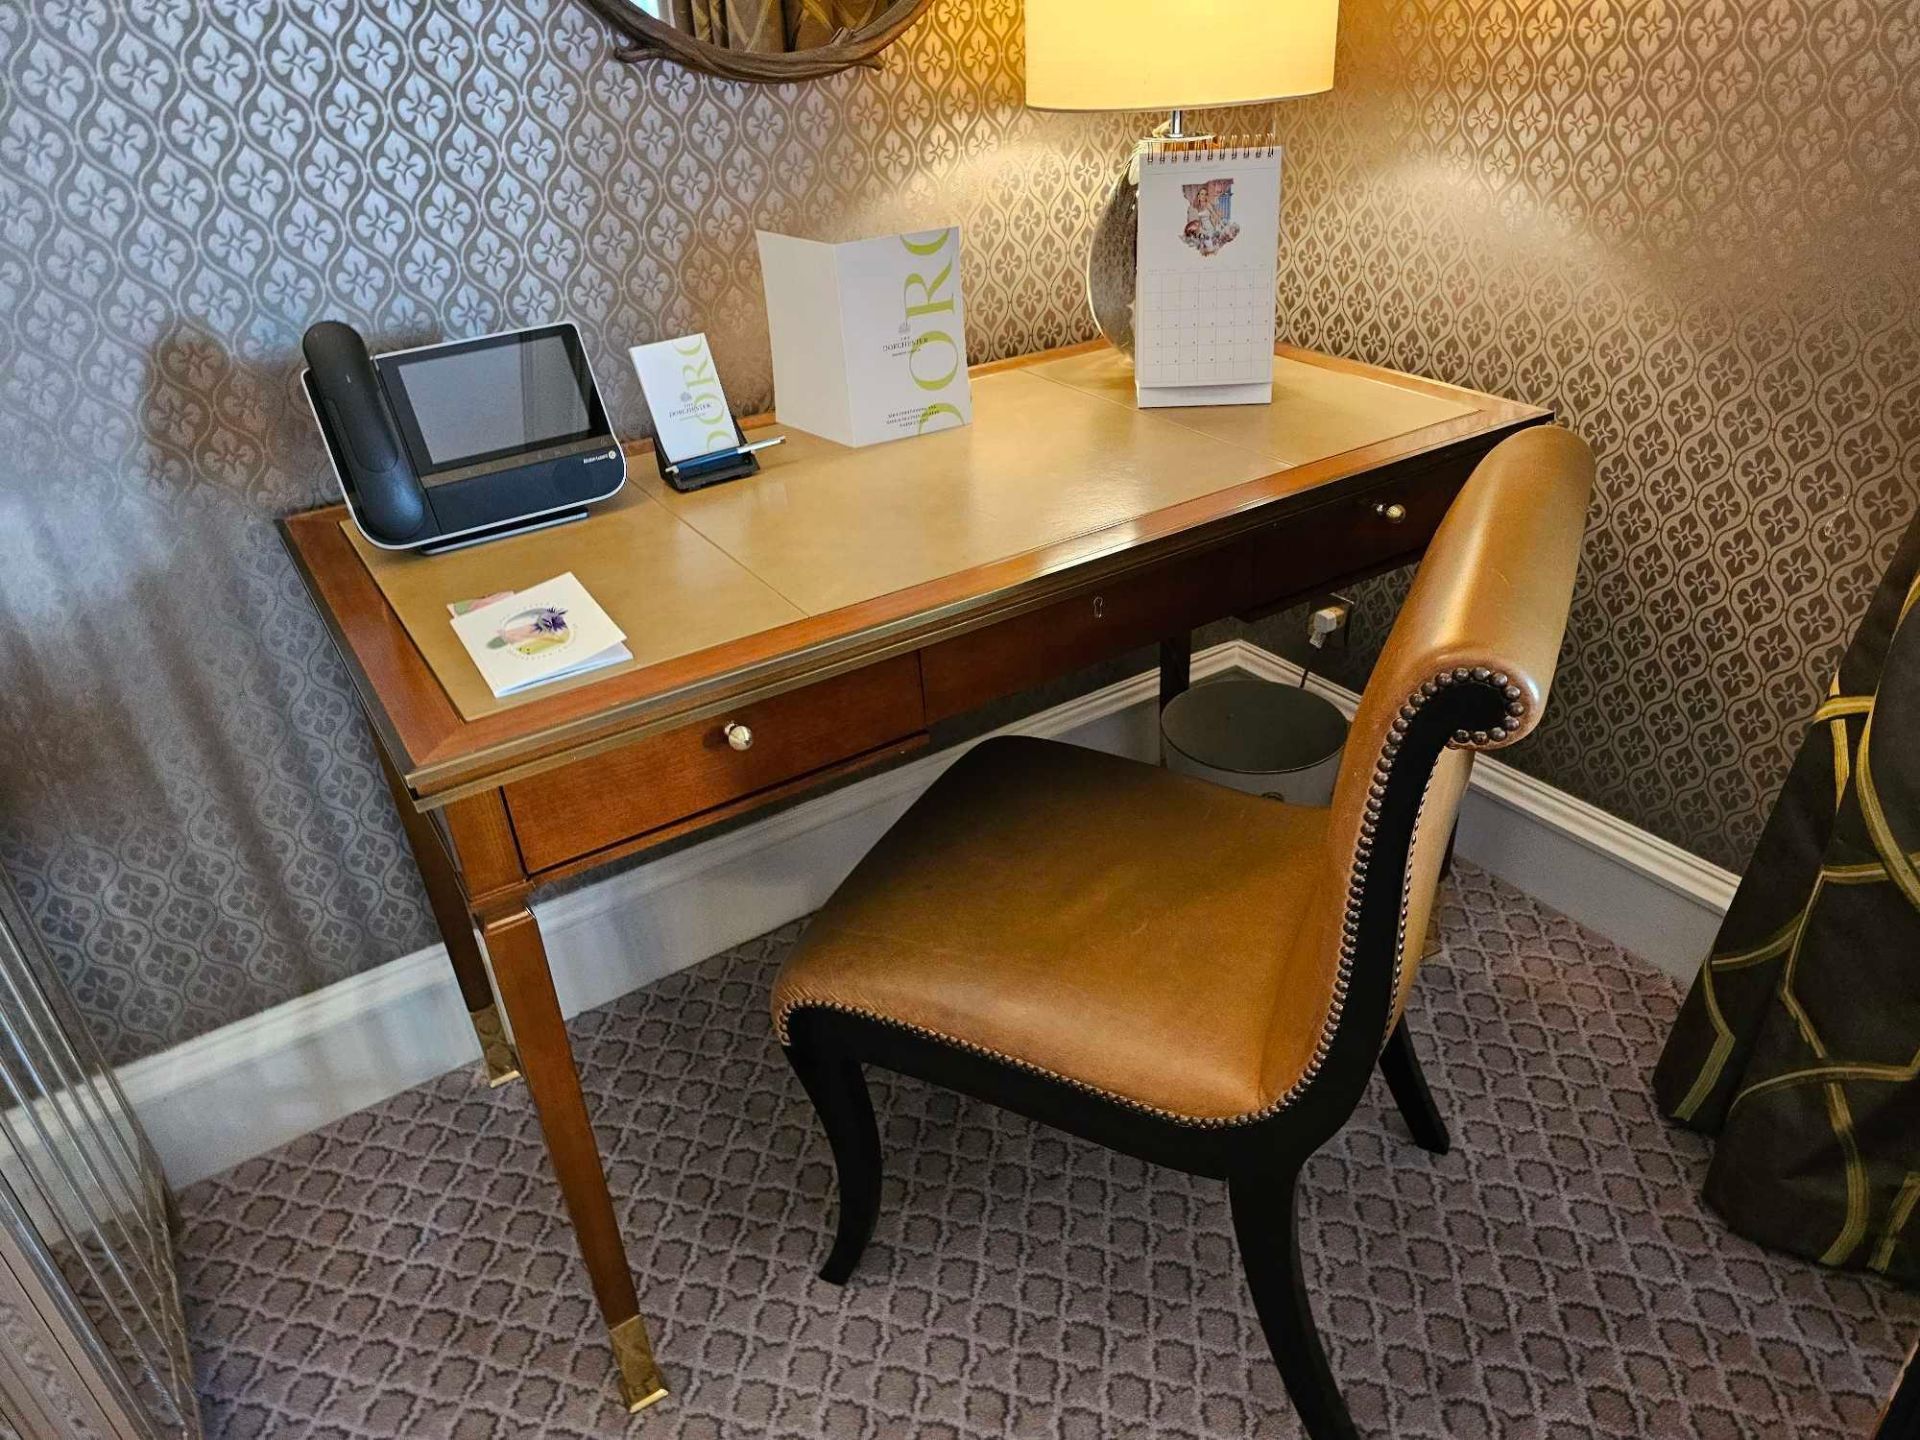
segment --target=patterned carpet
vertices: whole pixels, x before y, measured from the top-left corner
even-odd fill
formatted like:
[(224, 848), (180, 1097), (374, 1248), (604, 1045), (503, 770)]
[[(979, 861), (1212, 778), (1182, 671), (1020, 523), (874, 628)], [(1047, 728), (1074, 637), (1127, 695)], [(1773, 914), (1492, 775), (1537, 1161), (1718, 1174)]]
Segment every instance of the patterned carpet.
[[(465, 1073), (445, 1077), (187, 1192), (183, 1271), (210, 1437), (745, 1437), (1219, 1437), (1288, 1437), (1300, 1434), (1241, 1286), (1222, 1186), (1152, 1169), (909, 1081), (875, 1085), (890, 1165), (881, 1225), (854, 1283), (843, 1291), (815, 1279), (831, 1217), (829, 1152), (769, 1037), (764, 995), (793, 926), (577, 1020), (573, 1030), (646, 1305), (674, 1395), (630, 1424), (613, 1402), (605, 1343), (551, 1185), (524, 1086), (490, 1093)], [(1659, 1121), (1647, 1079), (1679, 997), (1674, 983), (1487, 876), (1462, 866), (1442, 916), (1448, 952), (1422, 972), (1411, 1023), (1456, 1142), (1438, 1161), (1410, 1146), (1382, 1086), (1306, 1172), (1304, 1248), (1333, 1362), (1364, 1434), (1401, 1437), (1864, 1437), (1920, 1322), (1920, 1297), (1769, 1254), (1731, 1237), (1695, 1199), (1707, 1148)]]

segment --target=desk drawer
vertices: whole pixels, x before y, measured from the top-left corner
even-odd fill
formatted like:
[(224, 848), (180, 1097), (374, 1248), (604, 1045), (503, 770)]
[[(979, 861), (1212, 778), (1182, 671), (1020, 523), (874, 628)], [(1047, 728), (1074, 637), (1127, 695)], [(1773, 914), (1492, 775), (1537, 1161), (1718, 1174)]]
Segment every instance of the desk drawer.
[[(868, 667), (504, 786), (504, 795), (527, 871), (538, 872), (907, 737), (924, 728), (917, 657), (906, 654)], [(723, 732), (729, 722), (746, 726), (752, 735), (749, 749), (734, 750)]]
[(1035, 685), (1110, 656), (1186, 631), (1233, 612), (1244, 589), (1244, 552), (1236, 547), (1224, 547), (1100, 587), (1017, 617), (929, 647), (921, 653), (928, 719), (936, 720), (969, 710), (993, 698)]
[(1289, 518), (1254, 533), (1246, 543), (1248, 584), (1243, 610), (1257, 612), (1303, 599), (1314, 592), (1392, 566), (1398, 559), (1410, 564), (1425, 548), (1472, 467), (1477, 455), (1462, 462), (1388, 481), (1348, 497)]

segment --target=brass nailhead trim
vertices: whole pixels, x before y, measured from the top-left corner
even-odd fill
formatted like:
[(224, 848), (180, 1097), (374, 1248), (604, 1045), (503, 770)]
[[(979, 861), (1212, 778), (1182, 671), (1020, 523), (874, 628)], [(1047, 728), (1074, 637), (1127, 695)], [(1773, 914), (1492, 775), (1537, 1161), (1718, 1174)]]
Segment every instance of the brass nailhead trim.
[[(804, 1008), (828, 1010), (887, 1025), (1044, 1078), (1134, 1111), (1198, 1129), (1228, 1128), (1258, 1122), (1287, 1107), (1306, 1091), (1322, 1068), (1343, 1014), (1354, 965), (1368, 863), (1378, 822), (1378, 805), (1367, 806), (1350, 871), (1331, 1006), (1301, 1076), (1271, 1104), (1259, 1110), (1233, 1117), (1194, 1117), (1154, 1106), (986, 1047), (860, 1007), (829, 1001), (791, 1000), (774, 1016), (776, 1037), (783, 1046), (789, 1043), (789, 1019), (794, 1010)], [(1383, 793), (1408, 722), (1440, 687), (1471, 681), (1500, 687), (1510, 715), (1525, 715), (1524, 695), (1505, 673), (1485, 667), (1456, 667), (1421, 683), (1399, 710), (1375, 767), (1370, 793)], [(1453, 746), (1472, 748), (1501, 741), (1520, 728), (1517, 721), (1506, 730), (1453, 732)], [(1408, 899), (1403, 883), (1395, 947), (1393, 994), (1397, 995), (1402, 974)], [(1426, 798), (1423, 793), (1409, 838), (1409, 852), (1417, 833)]]

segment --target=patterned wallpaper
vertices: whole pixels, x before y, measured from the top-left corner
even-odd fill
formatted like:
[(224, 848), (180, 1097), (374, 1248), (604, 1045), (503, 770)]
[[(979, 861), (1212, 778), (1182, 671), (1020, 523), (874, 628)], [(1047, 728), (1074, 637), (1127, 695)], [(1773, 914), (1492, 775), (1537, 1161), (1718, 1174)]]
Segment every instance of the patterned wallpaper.
[[(762, 406), (771, 387), (752, 230), (757, 224), (830, 236), (956, 219), (966, 226), (971, 351), (982, 360), (1084, 337), (1078, 261), (1097, 204), (1138, 123), (1021, 109), (1018, 0), (942, 0), (879, 70), (774, 90), (610, 63), (596, 21), (572, 0), (34, 0), (0, 0), (0, 739), (0, 851), (113, 1059), (150, 1052), (424, 945), (432, 934), (343, 676), (271, 530), (271, 517), (326, 498), (325, 466), (294, 392), (298, 334), (319, 314), (342, 315), (388, 346), (569, 314), (583, 325), (618, 423), (638, 429), (628, 343), (705, 328), (736, 400)], [(1549, 779), (1726, 864), (1745, 857), (1798, 725), (1914, 498), (1920, 412), (1920, 314), (1913, 275), (1920, 30), (1903, 5), (1791, 0), (1347, 0), (1338, 89), (1269, 112), (1290, 152), (1280, 317), (1290, 339), (1558, 406), (1602, 451), (1602, 485), (1555, 714), (1519, 761)], [(1394, 581), (1369, 587), (1353, 667), (1389, 622)]]
[[(1920, 496), (1920, 8), (1905, 0), (1470, 0), (1345, 3), (1339, 88), (1326, 99), (1281, 108), (1281, 130), (1290, 147), (1281, 325), (1297, 342), (1554, 406), (1597, 449), (1600, 479), (1561, 671), (1543, 728), (1506, 759), (1724, 866), (1744, 865), (1814, 704)], [(1366, 588), (1352, 654), (1332, 668), (1359, 684), (1407, 585), (1405, 575)], [(1262, 636), (1292, 642), (1298, 627), (1277, 621)]]

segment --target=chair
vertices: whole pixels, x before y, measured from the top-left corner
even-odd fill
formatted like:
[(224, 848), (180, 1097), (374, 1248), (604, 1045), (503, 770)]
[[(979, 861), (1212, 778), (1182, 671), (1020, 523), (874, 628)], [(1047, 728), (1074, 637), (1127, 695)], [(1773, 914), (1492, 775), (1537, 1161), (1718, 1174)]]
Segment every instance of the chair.
[(829, 1137), (839, 1179), (838, 1229), (822, 1277), (846, 1282), (877, 1222), (882, 1161), (862, 1066), (875, 1064), (977, 1097), (1145, 1160), (1225, 1181), (1245, 1272), (1266, 1339), (1308, 1435), (1318, 1440), (1356, 1435), (1317, 1334), (1300, 1273), (1294, 1198), (1300, 1167), (1351, 1116), (1377, 1062), (1417, 1143), (1438, 1153), (1449, 1143), (1401, 1019), (1473, 753), (1514, 743), (1538, 724), (1565, 627), (1593, 470), (1588, 447), (1566, 430), (1543, 426), (1508, 438), (1477, 466), (1437, 532), (1357, 711), (1331, 806), (1301, 809), (1065, 744), (1026, 738), (989, 739), (953, 765), (871, 850), (817, 916), (773, 984), (773, 1026)]

